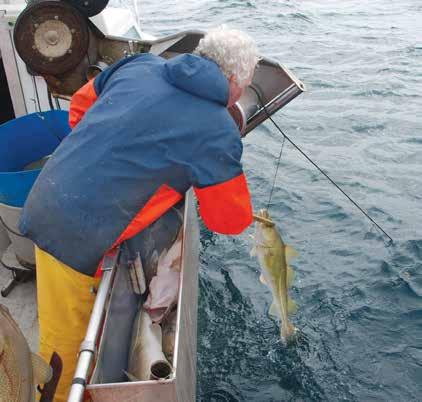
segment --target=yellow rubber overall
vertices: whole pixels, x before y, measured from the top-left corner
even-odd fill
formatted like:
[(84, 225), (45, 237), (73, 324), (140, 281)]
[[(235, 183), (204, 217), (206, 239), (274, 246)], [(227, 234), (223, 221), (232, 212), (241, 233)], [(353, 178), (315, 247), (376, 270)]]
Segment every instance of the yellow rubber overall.
[(98, 288), (99, 278), (95, 278), (82, 274), (59, 261), (44, 251), (36, 247), (37, 290), (39, 329), (40, 334), (39, 353), (46, 361), (50, 360), (53, 350), (59, 354), (63, 362), (63, 370), (55, 396), (54, 402), (66, 402), (76, 366), (78, 352), (81, 343), (85, 336), (95, 298), (91, 290), (92, 287)]

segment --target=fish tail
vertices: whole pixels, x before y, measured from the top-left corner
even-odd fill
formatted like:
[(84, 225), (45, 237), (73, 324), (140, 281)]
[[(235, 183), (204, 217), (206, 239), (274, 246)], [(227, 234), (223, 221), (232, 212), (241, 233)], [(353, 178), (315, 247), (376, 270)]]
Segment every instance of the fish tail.
[(290, 288), (292, 286), (295, 276), (295, 274), (292, 268), (288, 265), (287, 264), (286, 282), (287, 287)]
[(296, 332), (296, 328), (294, 326), (291, 322), (287, 321), (287, 322), (282, 324), (281, 326), (280, 335), (281, 333), (281, 338), (285, 340), (287, 342), (291, 341), (294, 337)]

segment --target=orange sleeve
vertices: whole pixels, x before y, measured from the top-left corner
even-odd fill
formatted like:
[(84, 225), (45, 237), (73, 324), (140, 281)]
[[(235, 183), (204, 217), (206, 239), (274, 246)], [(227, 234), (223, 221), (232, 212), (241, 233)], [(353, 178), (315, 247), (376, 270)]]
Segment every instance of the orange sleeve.
[(69, 124), (72, 129), (76, 126), (82, 118), (88, 109), (93, 105), (97, 98), (97, 95), (94, 86), (94, 79), (92, 79), (82, 87), (72, 96), (70, 105), (69, 114)]
[(199, 212), (206, 226), (213, 231), (224, 234), (238, 234), (245, 230), (253, 221), (253, 212), (250, 195), (245, 175), (242, 173), (234, 178), (219, 184), (209, 186), (202, 188), (194, 188), (195, 193), (199, 203)]

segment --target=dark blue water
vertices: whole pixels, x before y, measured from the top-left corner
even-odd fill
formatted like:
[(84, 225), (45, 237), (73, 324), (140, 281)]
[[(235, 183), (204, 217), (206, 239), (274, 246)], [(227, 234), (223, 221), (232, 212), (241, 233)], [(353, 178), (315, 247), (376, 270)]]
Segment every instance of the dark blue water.
[[(287, 66), (307, 85), (308, 91), (275, 115), (275, 119), (285, 131), (385, 228), (396, 242), (386, 249), (382, 237), (362, 215), (289, 145), (285, 146), (270, 211), (285, 240), (301, 253), (293, 265), (297, 275), (292, 293), (300, 309), (293, 320), (303, 334), (294, 348), (279, 343), (279, 324), (267, 316), (271, 299), (268, 289), (258, 282), (259, 270), (256, 259), (249, 257), (251, 231), (235, 238), (218, 236), (202, 229), (198, 345), (198, 401), (422, 401), (422, 34), (422, 2), (418, 0), (332, 1), (219, 0), (160, 1), (142, 0), (140, 4), (143, 29), (157, 35), (169, 34), (187, 28), (205, 28), (223, 23), (243, 29), (254, 36), (263, 54), (274, 57)], [(245, 138), (243, 159), (256, 210), (267, 203), (282, 138), (270, 123), (266, 123)]]

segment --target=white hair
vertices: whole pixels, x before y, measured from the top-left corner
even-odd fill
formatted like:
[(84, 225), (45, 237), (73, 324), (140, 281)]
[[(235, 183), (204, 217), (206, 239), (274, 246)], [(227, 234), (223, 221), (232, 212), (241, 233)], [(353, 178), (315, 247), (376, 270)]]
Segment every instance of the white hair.
[(234, 76), (238, 85), (242, 87), (246, 85), (254, 70), (259, 59), (256, 45), (253, 39), (248, 35), (240, 30), (230, 29), (223, 25), (222, 26), (209, 30), (204, 37), (200, 40), (198, 45), (194, 52), (195, 53), (212, 60), (217, 63), (226, 77)]

